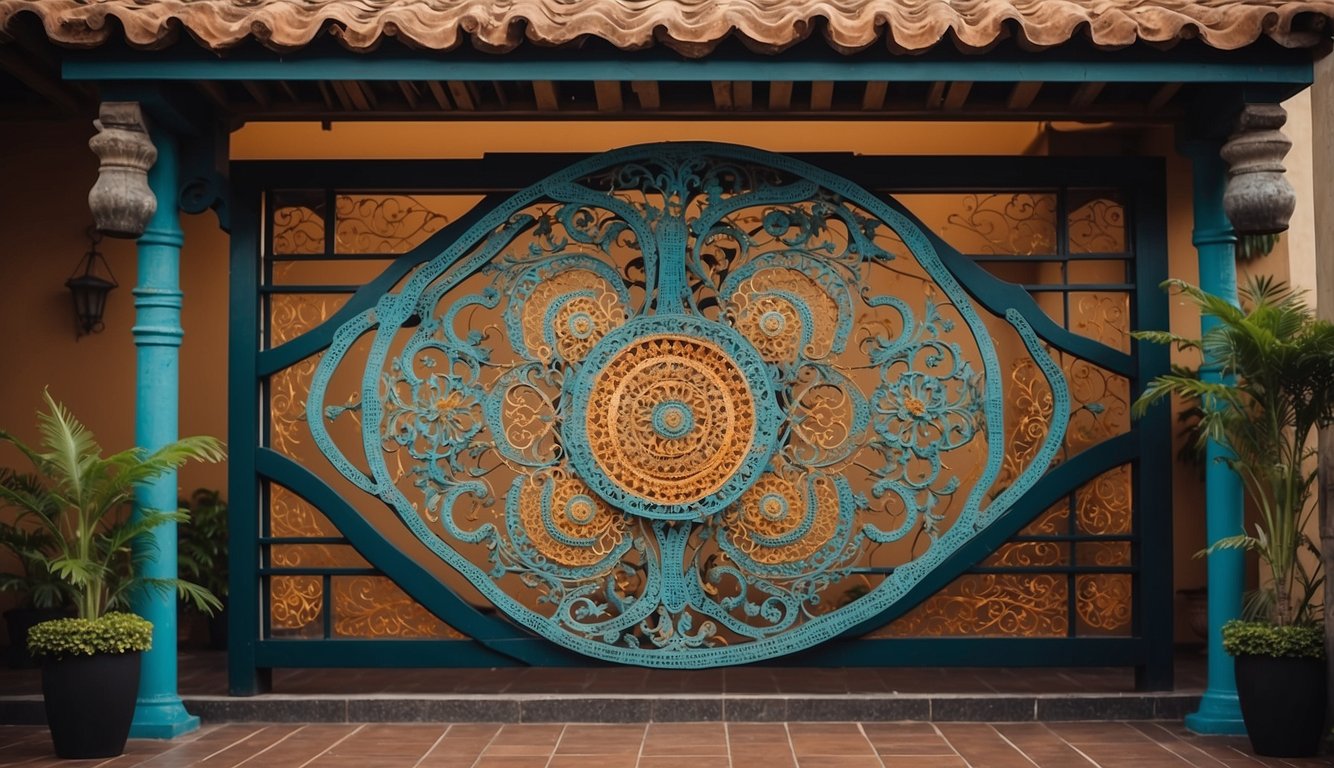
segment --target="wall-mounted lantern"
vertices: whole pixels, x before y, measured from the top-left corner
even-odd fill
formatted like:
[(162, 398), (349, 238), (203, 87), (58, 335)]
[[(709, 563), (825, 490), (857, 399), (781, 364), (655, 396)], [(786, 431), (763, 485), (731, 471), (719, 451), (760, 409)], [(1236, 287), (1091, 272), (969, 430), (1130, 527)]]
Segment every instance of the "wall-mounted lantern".
[(101, 235), (94, 226), (87, 231), (91, 246), (65, 284), (71, 293), (74, 307), (76, 324), (76, 339), (88, 334), (99, 332), (104, 328), (103, 317), (109, 292), (118, 286), (109, 266), (97, 247), (101, 239)]

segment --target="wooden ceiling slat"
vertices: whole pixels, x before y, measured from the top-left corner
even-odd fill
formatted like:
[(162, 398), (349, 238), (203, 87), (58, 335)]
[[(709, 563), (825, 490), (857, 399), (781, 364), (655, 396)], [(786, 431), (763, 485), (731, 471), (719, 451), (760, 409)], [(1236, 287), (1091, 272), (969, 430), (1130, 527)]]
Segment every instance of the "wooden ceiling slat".
[(942, 107), (947, 87), (947, 83), (938, 81), (933, 83), (929, 90), (926, 102), (927, 109), (936, 110)]
[(815, 111), (828, 111), (832, 105), (832, 101), (834, 85), (832, 81), (817, 81), (811, 83), (811, 109)]
[(476, 98), (469, 84), (461, 81), (448, 81), (447, 85), (451, 98), (458, 109), (468, 111), (474, 111), (476, 108)]
[(345, 111), (354, 111), (355, 106), (347, 84), (341, 81), (330, 81), (330, 84), (339, 102)]
[(539, 110), (555, 112), (560, 109), (558, 88), (553, 81), (534, 81), (532, 85), (534, 92), (535, 102)]
[(398, 81), (398, 87), (408, 105), (412, 109), (417, 109), (419, 102), (419, 95), (414, 85), (408, 81)]
[(595, 95), (599, 111), (610, 112), (623, 112), (623, 95), (620, 81), (596, 81), (594, 85), (595, 89)]
[(883, 109), (887, 93), (888, 83), (884, 81), (875, 81), (866, 83), (862, 104), (862, 110), (877, 111)]
[(1007, 108), (1013, 111), (1021, 111), (1026, 110), (1032, 105), (1043, 85), (1041, 82), (1021, 82), (1015, 84), (1007, 101)]
[(733, 109), (734, 105), (731, 82), (727, 81), (713, 81), (711, 85), (714, 105), (719, 109), (729, 111)]
[(221, 85), (214, 81), (199, 81), (194, 84), (214, 105), (224, 110), (230, 109), (230, 101), (227, 96)]
[(1097, 98), (1105, 87), (1107, 83), (1099, 82), (1089, 82), (1081, 85), (1077, 88), (1071, 100), (1072, 107), (1079, 110), (1087, 109)]
[(772, 111), (789, 111), (790, 107), (793, 83), (789, 81), (775, 81), (770, 83), (769, 96), (769, 109)]
[(947, 111), (959, 111), (964, 105), (971, 90), (973, 84), (970, 82), (957, 81), (950, 84), (947, 88), (943, 103), (943, 108)]
[(656, 110), (660, 108), (660, 96), (658, 83), (655, 81), (637, 81), (632, 83), (632, 88), (638, 99), (641, 108), (645, 110)]
[(251, 97), (259, 104), (263, 107), (271, 106), (272, 100), (263, 84), (253, 81), (243, 81), (242, 86)]
[(732, 83), (733, 103), (738, 110), (751, 110), (753, 106), (753, 84), (749, 81), (736, 81)]
[(428, 90), (431, 94), (433, 99), (441, 110), (447, 111), (451, 111), (451, 105), (447, 96), (443, 85), (438, 81), (428, 81), (427, 86)]
[(510, 99), (505, 88), (505, 84), (500, 81), (491, 81), (492, 91), (496, 96), (498, 102), (502, 109), (508, 109), (510, 103)]
[(1169, 83), (1161, 86), (1150, 99), (1147, 104), (1147, 110), (1150, 112), (1156, 112), (1161, 109), (1170, 101), (1175, 97), (1182, 87), (1182, 83)]

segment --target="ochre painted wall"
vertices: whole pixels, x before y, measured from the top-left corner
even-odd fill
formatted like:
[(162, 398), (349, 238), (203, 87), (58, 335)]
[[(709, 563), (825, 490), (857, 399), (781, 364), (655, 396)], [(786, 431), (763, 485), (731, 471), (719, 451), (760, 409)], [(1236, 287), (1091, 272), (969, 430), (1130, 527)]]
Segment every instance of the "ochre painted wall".
[[(87, 191), (95, 177), (96, 161), (85, 145), (92, 125), (79, 123), (0, 124), (0, 170), (4, 181), (0, 220), (0, 344), (8, 375), (0, 379), (0, 426), (34, 438), (33, 413), (45, 385), (94, 429), (107, 449), (126, 447), (133, 439), (133, 286), (135, 279), (134, 249), (126, 242), (103, 241), (102, 248), (121, 285), (109, 298), (105, 332), (75, 341), (68, 294), (63, 284), (86, 247)], [(1171, 132), (1165, 129), (1117, 130), (1105, 127), (943, 123), (846, 124), (725, 122), (657, 123), (338, 123), (328, 130), (316, 124), (253, 124), (233, 134), (232, 154), (235, 159), (296, 158), (436, 158), (480, 156), (484, 152), (528, 151), (591, 152), (635, 142), (691, 139), (736, 142), (782, 151), (851, 151), (882, 154), (983, 155), (987, 154), (1138, 153), (1168, 157), (1169, 177), (1170, 270), (1174, 276), (1196, 280), (1195, 255), (1190, 242), (1191, 204), (1189, 165), (1174, 154)], [(182, 259), (185, 341), (182, 351), (181, 432), (226, 435), (227, 241), (212, 214), (185, 217), (186, 244)], [(1170, 513), (1175, 520), (1176, 587), (1204, 584), (1204, 563), (1191, 557), (1203, 543), (1203, 516), (1199, 480), (1192, 470), (1178, 466)], [(225, 487), (225, 470), (220, 467), (192, 467), (181, 474), (182, 492), (201, 486)], [(1173, 301), (1172, 328), (1185, 334), (1198, 331), (1198, 317), (1188, 305)], [(1287, 273), (1285, 246), (1264, 265)], [(1179, 615), (1177, 638), (1191, 639)], [(0, 462), (15, 463), (14, 454), (0, 451)], [(1289, 162), (1300, 164), (1300, 149)]]

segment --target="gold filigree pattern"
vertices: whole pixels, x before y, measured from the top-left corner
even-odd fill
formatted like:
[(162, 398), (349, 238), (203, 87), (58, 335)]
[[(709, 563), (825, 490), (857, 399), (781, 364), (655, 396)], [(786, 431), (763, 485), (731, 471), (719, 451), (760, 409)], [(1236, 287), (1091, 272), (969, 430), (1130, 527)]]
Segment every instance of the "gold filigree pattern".
[(332, 578), (333, 634), (339, 637), (464, 639), (463, 635), (440, 620), (412, 599), (388, 578), (381, 576), (363, 576), (337, 577)]
[(919, 636), (1021, 636), (1025, 637), (1064, 636), (1068, 628), (1067, 605), (1068, 587), (1065, 575), (1045, 574), (965, 574), (890, 625), (873, 633), (871, 637)]
[(728, 354), (708, 340), (685, 336), (654, 335), (638, 339), (617, 353), (593, 381), (586, 419), (588, 440), (595, 460), (612, 481), (640, 497), (662, 504), (684, 504), (699, 500), (719, 489), (745, 461), (753, 440), (756, 407), (747, 378)]
[(313, 375), (323, 353), (318, 353), (270, 376), (269, 381), (269, 422), (270, 444), (273, 449), (288, 456), (296, 456), (299, 447), (309, 432), (306, 422), (306, 401)]
[(1104, 197), (1097, 197), (1081, 204), (1068, 214), (1068, 233), (1069, 251), (1076, 254), (1097, 253), (1122, 253), (1126, 251), (1125, 209), (1121, 202)]
[(281, 205), (275, 207), (272, 216), (273, 236), (272, 247), (274, 254), (285, 255), (307, 255), (324, 253), (325, 247), (325, 228), (323, 216), (315, 209), (307, 206), (293, 205)]
[(834, 537), (838, 521), (836, 516), (818, 512), (837, 508), (838, 493), (829, 477), (821, 475), (808, 479), (794, 472), (784, 477), (767, 472), (724, 513), (730, 539), (755, 562), (771, 565), (798, 561), (815, 553)]
[(1095, 574), (1078, 576), (1076, 586), (1076, 609), (1081, 625), (1103, 632), (1112, 632), (1128, 628), (1132, 618), (1132, 580), (1129, 574)]
[(336, 199), (336, 252), (341, 253), (373, 253), (396, 254), (409, 251), (443, 228), (449, 222), (448, 217), (431, 209), (423, 200), (411, 195), (338, 195)]
[(544, 557), (563, 565), (576, 567), (593, 565), (607, 556), (626, 536), (629, 520), (627, 515), (610, 507), (577, 478), (557, 469), (530, 476), (521, 487), (518, 505), (520, 519), (531, 542)]
[(275, 575), (270, 577), (270, 592), (269, 611), (271, 628), (275, 631), (308, 635), (322, 635), (323, 591), (322, 581), (319, 576), (297, 575)]
[(1076, 494), (1076, 518), (1081, 532), (1086, 534), (1107, 535), (1131, 533), (1132, 527), (1132, 479), (1129, 465), (1122, 465), (1099, 476), (1079, 489)]
[[(724, 313), (767, 362), (793, 363), (800, 353), (809, 359), (823, 359), (831, 353), (839, 316), (839, 308), (826, 291), (808, 276), (790, 268), (773, 268), (759, 271), (739, 284), (734, 294), (728, 297)], [(811, 328), (804, 327), (803, 315), (810, 318)]]
[(986, 566), (1016, 567), (1065, 565), (1069, 563), (1068, 545), (1061, 542), (1045, 541), (1024, 541), (1004, 544), (982, 563)]
[(1129, 380), (1084, 360), (1066, 355), (1060, 355), (1069, 388), (1072, 410), (1063, 449), (1066, 458), (1111, 437), (1129, 432), (1130, 426), (1130, 389)]
[(1075, 293), (1071, 308), (1071, 329), (1089, 338), (1121, 351), (1128, 351), (1130, 340), (1129, 296), (1124, 293)]
[(1030, 465), (1049, 433), (1054, 407), (1051, 389), (1035, 362), (1031, 358), (1025, 357), (1011, 364), (1007, 420), (1013, 424), (1009, 436), (1009, 447), (1003, 459), (1002, 470), (992, 493), (999, 493), (1011, 484)]
[(269, 297), (270, 307), (269, 335), (271, 347), (276, 347), (307, 332), (322, 323), (346, 301), (346, 297), (335, 297), (324, 294), (274, 294)]
[[(1056, 195), (1047, 193), (1024, 193), (992, 193), (963, 195), (961, 202), (962, 211), (949, 216), (942, 232), (950, 242), (965, 252), (1000, 255), (1048, 255), (1056, 252)], [(945, 234), (951, 229), (959, 230)]]
[(594, 345), (612, 330), (624, 324), (628, 317), (615, 289), (601, 276), (588, 270), (569, 270), (550, 277), (533, 289), (532, 296), (523, 306), (522, 323), (525, 344), (541, 361), (550, 362), (554, 354), (567, 361), (575, 362), (583, 360)]

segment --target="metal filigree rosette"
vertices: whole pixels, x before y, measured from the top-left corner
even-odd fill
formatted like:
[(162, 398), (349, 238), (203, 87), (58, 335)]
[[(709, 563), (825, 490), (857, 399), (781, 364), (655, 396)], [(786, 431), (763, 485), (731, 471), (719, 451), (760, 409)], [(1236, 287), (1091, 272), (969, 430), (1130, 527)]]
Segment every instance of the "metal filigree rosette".
[(586, 360), (574, 384), (571, 411), (584, 417), (565, 420), (565, 441), (575, 467), (607, 502), (628, 513), (656, 519), (693, 520), (716, 512), (734, 501), (760, 473), (776, 446), (775, 428), (780, 418), (763, 361), (742, 337), (726, 326), (686, 317), (642, 317), (608, 335)]
[[(896, 207), (843, 180), (789, 158), (737, 147), (693, 144), (630, 148), (580, 162), (513, 197), (462, 234), (421, 246), (433, 249), (395, 290), (338, 331), (312, 382), (309, 426), (322, 450), (349, 482), (389, 504), (415, 536), (517, 624), (579, 653), (617, 662), (680, 667), (738, 663), (800, 650), (882, 615), (1032, 485), (1063, 440), (1064, 420), (1055, 417), (1028, 465), (1001, 470), (1007, 446), (997, 342), (1030, 355), (1052, 394), (1054, 414), (1069, 412), (1064, 380), (1022, 317), (1012, 313), (987, 323), (916, 224)], [(354, 348), (364, 350), (359, 394), (344, 402), (327, 402), (335, 373)], [(360, 442), (339, 443), (328, 426), (351, 419)]]

